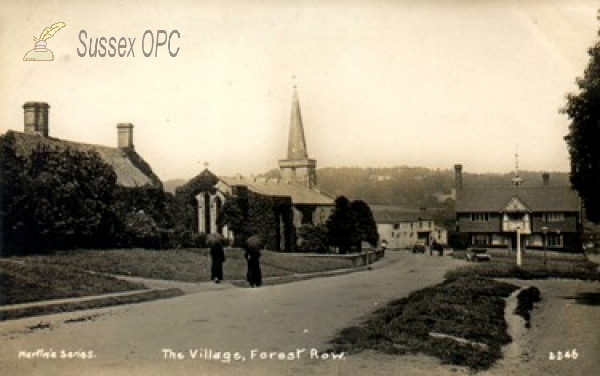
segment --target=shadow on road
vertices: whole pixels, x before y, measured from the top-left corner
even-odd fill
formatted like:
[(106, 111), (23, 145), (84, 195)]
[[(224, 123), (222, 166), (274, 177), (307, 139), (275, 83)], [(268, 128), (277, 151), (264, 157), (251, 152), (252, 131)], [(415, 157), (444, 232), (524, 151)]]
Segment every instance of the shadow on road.
[(574, 296), (566, 296), (560, 297), (564, 299), (575, 300), (577, 304), (592, 306), (600, 306), (600, 292), (585, 292), (583, 293), (579, 293)]

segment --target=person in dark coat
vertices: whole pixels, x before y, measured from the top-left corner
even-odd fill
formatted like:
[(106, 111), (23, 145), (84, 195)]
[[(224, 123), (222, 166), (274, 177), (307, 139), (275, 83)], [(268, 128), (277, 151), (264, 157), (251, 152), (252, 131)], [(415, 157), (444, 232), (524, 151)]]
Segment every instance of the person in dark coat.
[(252, 288), (262, 286), (262, 274), (260, 266), (260, 259), (261, 255), (260, 250), (260, 245), (254, 242), (249, 241), (245, 248), (245, 257), (247, 261), (247, 280)]
[(441, 243), (437, 243), (438, 252), (439, 256), (443, 256), (444, 254), (444, 249), (442, 244)]
[(220, 283), (221, 280), (223, 280), (223, 264), (225, 261), (225, 254), (223, 246), (221, 242), (213, 242), (210, 248), (210, 254), (212, 263), (211, 264), (211, 279), (216, 283)]

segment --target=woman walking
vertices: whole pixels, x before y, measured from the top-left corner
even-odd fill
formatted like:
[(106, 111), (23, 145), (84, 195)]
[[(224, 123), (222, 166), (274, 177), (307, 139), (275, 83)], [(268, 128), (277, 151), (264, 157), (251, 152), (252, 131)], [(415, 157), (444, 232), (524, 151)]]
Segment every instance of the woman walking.
[(260, 250), (262, 244), (261, 238), (255, 235), (248, 238), (247, 243), (245, 249), (245, 257), (247, 261), (247, 280), (252, 288), (256, 287), (260, 287), (262, 284), (262, 274), (260, 266), (260, 259), (261, 255)]
[(211, 263), (211, 279), (216, 283), (220, 283), (221, 280), (223, 280), (223, 264), (225, 261), (225, 254), (221, 239), (215, 235), (209, 240), (210, 249)]

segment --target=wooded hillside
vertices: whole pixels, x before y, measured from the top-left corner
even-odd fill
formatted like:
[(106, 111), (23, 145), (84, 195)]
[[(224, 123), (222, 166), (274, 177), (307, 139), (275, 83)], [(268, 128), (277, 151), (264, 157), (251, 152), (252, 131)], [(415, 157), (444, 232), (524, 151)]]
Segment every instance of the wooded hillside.
[[(401, 167), (377, 168), (345, 167), (334, 168), (330, 167), (317, 169), (318, 183), (320, 190), (334, 197), (344, 195), (352, 200), (363, 200), (369, 204), (379, 204), (396, 205), (411, 208), (418, 208), (423, 207), (432, 208), (442, 206), (435, 195), (449, 195), (454, 187), (454, 173), (452, 169), (439, 170), (417, 167), (399, 166)], [(510, 185), (513, 172), (502, 174), (487, 173), (475, 174), (463, 170), (463, 188)], [(524, 182), (524, 186), (542, 186), (542, 172), (521, 171), (519, 174)], [(565, 172), (551, 172), (550, 177), (550, 186), (569, 186), (569, 175)], [(175, 186), (182, 184), (186, 180), (164, 181), (165, 190), (174, 191)], [(270, 178), (279, 178), (279, 169), (273, 169), (259, 176)]]

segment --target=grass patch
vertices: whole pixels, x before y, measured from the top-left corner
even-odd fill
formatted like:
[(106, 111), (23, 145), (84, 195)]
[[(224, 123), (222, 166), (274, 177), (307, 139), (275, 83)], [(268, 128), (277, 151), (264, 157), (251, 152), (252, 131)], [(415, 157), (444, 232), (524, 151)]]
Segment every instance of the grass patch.
[(183, 295), (183, 292), (179, 289), (168, 289), (164, 290), (158, 290), (144, 291), (127, 295), (106, 297), (78, 302), (68, 302), (49, 305), (45, 305), (36, 307), (28, 307), (18, 308), (0, 311), (0, 321), (5, 320), (18, 319), (28, 317), (91, 309), (95, 309), (124, 304), (140, 303), (158, 299), (168, 298)]
[(355, 352), (371, 349), (393, 354), (422, 353), (437, 357), (444, 363), (469, 367), (474, 370), (487, 369), (502, 356), (501, 347), (511, 341), (504, 316), (505, 300), (517, 287), (508, 283), (475, 277), (450, 279), (440, 284), (414, 292), (405, 298), (393, 301), (386, 306), (372, 313), (363, 324), (343, 329), (331, 342), (334, 351)]
[(38, 262), (34, 259), (30, 260), (22, 260), (9, 259), (0, 261), (0, 303), (4, 305), (33, 302), (37, 301), (77, 297), (122, 292), (146, 288), (142, 284), (125, 281), (112, 277), (98, 274), (90, 273), (70, 265), (60, 265)]
[[(202, 282), (210, 280), (210, 258), (207, 250), (151, 250), (130, 249), (126, 250), (81, 250), (42, 256), (13, 257), (0, 260), (0, 303), (4, 306), (15, 304), (107, 294), (146, 289), (143, 284), (126, 281), (106, 274), (109, 274), (189, 282)], [(352, 267), (352, 261), (347, 259), (302, 257), (304, 256), (269, 252), (264, 252), (260, 263), (264, 278), (277, 277), (277, 283), (297, 281), (306, 277), (301, 274), (332, 271)], [(146, 291), (138, 293), (107, 297), (75, 302), (66, 302), (26, 307), (10, 308), (0, 311), (0, 320), (14, 319), (32, 316), (105, 307), (114, 305), (143, 302), (151, 300), (181, 295), (182, 291), (178, 289)], [(226, 262), (224, 266), (225, 280), (234, 280), (241, 284), (245, 284), (247, 266), (242, 249), (226, 249)]]
[(321, 257), (306, 257), (298, 255), (281, 253), (265, 252), (261, 261), (262, 265), (263, 265), (284, 271), (291, 274), (303, 274), (329, 271), (349, 268), (353, 268), (352, 260), (347, 258)]
[[(59, 252), (53, 255), (20, 257), (0, 259), (0, 303), (4, 305), (123, 292), (146, 288), (143, 284), (125, 281), (106, 274), (109, 274), (190, 282), (202, 282), (210, 280), (210, 258), (207, 250), (153, 250), (131, 249), (129, 250), (82, 250), (67, 252)], [(350, 259), (316, 258), (270, 252), (263, 252), (261, 263), (263, 278), (276, 277), (291, 281), (302, 279), (295, 274), (323, 272), (353, 267)], [(224, 275), (226, 280), (235, 280), (245, 284), (247, 265), (241, 249), (226, 249), (226, 262), (224, 266)]]
[(491, 262), (479, 263), (475, 263), (471, 265), (460, 267), (446, 273), (446, 278), (453, 279), (470, 276), (490, 278), (514, 278), (526, 280), (537, 279), (557, 278), (587, 280), (592, 281), (600, 281), (600, 272), (598, 272), (598, 264), (587, 260), (581, 256), (555, 256), (548, 258), (546, 264), (542, 255), (526, 254), (523, 258), (523, 262), (521, 267), (516, 265), (514, 256), (493, 254)]
[[(49, 256), (34, 256), (23, 258), (27, 263), (31, 260), (40, 263), (51, 265), (65, 266), (102, 273), (189, 282), (204, 282), (210, 280), (210, 269), (211, 261), (207, 250), (153, 250), (130, 249), (126, 250), (79, 250), (75, 252), (62, 252)], [(328, 258), (315, 258), (272, 252), (264, 252), (261, 261), (261, 266), (263, 277), (280, 277), (300, 273), (320, 272), (353, 267), (351, 260)], [(245, 280), (246, 276), (247, 265), (243, 250), (229, 247), (226, 251), (226, 261), (223, 267), (225, 280)]]

